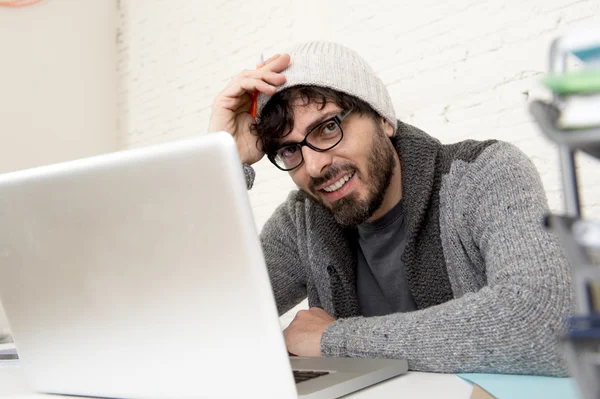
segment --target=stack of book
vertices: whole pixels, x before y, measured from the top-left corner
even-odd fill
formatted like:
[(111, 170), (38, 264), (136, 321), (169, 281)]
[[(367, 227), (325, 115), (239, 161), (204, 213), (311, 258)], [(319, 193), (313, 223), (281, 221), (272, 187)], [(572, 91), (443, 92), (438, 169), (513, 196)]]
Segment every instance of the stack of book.
[(564, 129), (587, 129), (596, 127), (600, 127), (600, 68), (590, 68), (577, 71), (547, 76), (542, 83), (561, 99), (557, 105), (560, 111), (560, 115), (557, 121), (557, 127)]
[(542, 80), (542, 84), (553, 92), (558, 99), (557, 104), (560, 114), (556, 122), (559, 129), (587, 129), (600, 127), (600, 41), (578, 39), (577, 46), (569, 52), (581, 61), (581, 69), (560, 73), (551, 73)]

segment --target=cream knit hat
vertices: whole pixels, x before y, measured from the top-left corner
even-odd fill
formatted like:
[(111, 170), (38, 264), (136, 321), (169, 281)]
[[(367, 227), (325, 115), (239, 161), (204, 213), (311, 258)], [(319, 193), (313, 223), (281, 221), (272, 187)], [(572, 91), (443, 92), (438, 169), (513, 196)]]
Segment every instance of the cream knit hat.
[[(397, 121), (391, 99), (385, 85), (363, 58), (359, 56), (356, 52), (337, 43), (316, 41), (301, 44), (293, 48), (289, 52), (291, 59), (290, 66), (282, 72), (287, 80), (285, 84), (278, 87), (277, 93), (289, 87), (300, 85), (309, 85), (330, 88), (351, 95), (364, 101), (368, 104), (391, 124), (395, 131), (397, 127)], [(257, 101), (257, 113), (259, 117), (265, 105), (271, 97), (260, 92)]]

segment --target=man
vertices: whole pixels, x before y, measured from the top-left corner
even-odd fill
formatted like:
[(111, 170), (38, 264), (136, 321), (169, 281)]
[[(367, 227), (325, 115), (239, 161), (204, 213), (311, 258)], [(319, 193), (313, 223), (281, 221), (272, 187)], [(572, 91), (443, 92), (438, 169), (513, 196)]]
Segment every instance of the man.
[[(539, 374), (561, 376), (567, 372), (558, 347), (572, 304), (568, 263), (556, 239), (543, 228), (542, 220), (549, 208), (539, 176), (529, 159), (513, 145), (498, 141), (468, 141), (447, 145), (396, 118), (387, 89), (362, 58), (354, 52), (335, 43), (313, 42), (298, 46), (288, 54), (274, 56), (259, 71), (243, 71), (215, 98), (209, 130), (226, 130), (234, 136), (250, 188), (255, 174), (250, 166), (266, 155), (276, 167), (288, 173), (298, 187), (276, 211), (260, 232), (263, 249), (280, 315), (308, 296), (309, 309), (299, 312), (284, 334), (289, 353), (303, 356), (326, 356), (406, 358), (412, 370), (443, 372), (485, 372)], [(258, 92), (257, 121), (250, 115), (251, 93)]]

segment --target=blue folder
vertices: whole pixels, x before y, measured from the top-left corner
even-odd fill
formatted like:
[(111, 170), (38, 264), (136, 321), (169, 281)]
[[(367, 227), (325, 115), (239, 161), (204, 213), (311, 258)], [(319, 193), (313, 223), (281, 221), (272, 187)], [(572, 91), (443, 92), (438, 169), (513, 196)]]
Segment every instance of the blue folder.
[(457, 374), (461, 378), (479, 386), (497, 399), (529, 399), (533, 398), (554, 399), (581, 399), (578, 389), (573, 378), (558, 378), (534, 376), (497, 374)]

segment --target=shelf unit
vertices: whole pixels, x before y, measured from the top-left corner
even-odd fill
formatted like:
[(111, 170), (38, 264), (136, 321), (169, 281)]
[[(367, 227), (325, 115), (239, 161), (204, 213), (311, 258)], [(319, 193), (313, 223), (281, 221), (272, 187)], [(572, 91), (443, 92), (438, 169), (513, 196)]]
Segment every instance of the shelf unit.
[[(600, 279), (600, 222), (584, 219), (581, 212), (579, 187), (575, 159), (576, 152), (584, 152), (600, 161), (600, 126), (588, 129), (567, 130), (558, 128), (557, 123), (560, 113), (561, 98), (555, 95), (552, 101), (546, 102), (536, 100), (530, 103), (529, 110), (544, 135), (558, 146), (565, 211), (563, 215), (551, 214), (546, 217), (546, 227), (555, 233), (563, 246), (572, 267), (572, 282), (576, 303), (576, 314), (570, 318), (568, 332), (563, 339), (564, 353), (570, 373), (574, 378), (584, 399), (600, 399), (600, 314), (598, 310)], [(556, 38), (551, 45), (549, 57), (551, 73), (562, 73), (566, 70), (567, 57), (573, 50), (573, 37), (565, 37)], [(600, 43), (600, 35), (584, 37), (587, 44), (597, 39), (596, 43)]]

